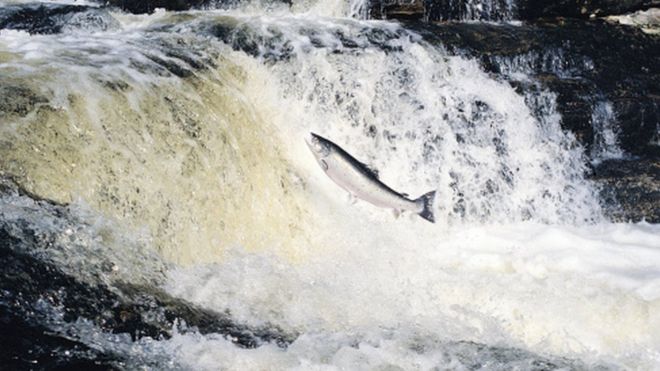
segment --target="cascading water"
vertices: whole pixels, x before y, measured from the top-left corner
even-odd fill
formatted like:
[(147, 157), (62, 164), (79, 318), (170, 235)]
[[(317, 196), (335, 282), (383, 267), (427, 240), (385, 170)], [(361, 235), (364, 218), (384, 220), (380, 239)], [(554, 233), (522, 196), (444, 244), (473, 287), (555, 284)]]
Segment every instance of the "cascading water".
[(512, 21), (519, 19), (518, 14), (518, 2), (514, 0), (440, 0), (427, 2), (426, 16), (433, 20), (446, 21), (486, 21), (493, 22)]
[(606, 101), (600, 101), (595, 104), (592, 116), (592, 120), (595, 130), (595, 141), (591, 156), (594, 162), (615, 158), (621, 158), (624, 154), (617, 142), (617, 135), (615, 127), (616, 117), (611, 103)]
[[(230, 317), (240, 328), (224, 333), (202, 322), (173, 324), (162, 337), (107, 331), (107, 314), (67, 316), (66, 301), (43, 298), (27, 303), (47, 330), (121, 359), (113, 367), (169, 369), (511, 369), (654, 368), (660, 363), (660, 255), (657, 226), (646, 224), (614, 224), (602, 215), (595, 186), (584, 178), (587, 156), (571, 134), (562, 131), (553, 93), (521, 95), (508, 83), (487, 75), (476, 61), (450, 54), (396, 23), (356, 20), (339, 15), (359, 13), (357, 3), (306, 2), (287, 6), (250, 4), (227, 10), (159, 11), (147, 17), (105, 12), (115, 21), (91, 30), (77, 18), (58, 35), (38, 35), (19, 30), (0, 30), (0, 88), (3, 92), (0, 131), (0, 241), (23, 241), (13, 248), (85, 282), (102, 285), (121, 302), (134, 295), (125, 286), (146, 288)], [(310, 131), (321, 133), (379, 171), (384, 183), (415, 196), (436, 188), (435, 225), (409, 214), (395, 219), (390, 212), (360, 201), (354, 204), (319, 168), (303, 141)], [(157, 300), (138, 316), (152, 325), (167, 316)], [(240, 346), (247, 329), (273, 329), (255, 333), (254, 348)], [(18, 300), (2, 293), (0, 310)], [(508, 72), (525, 81), (526, 72), (514, 67)], [(594, 113), (594, 120), (605, 123), (608, 117)]]

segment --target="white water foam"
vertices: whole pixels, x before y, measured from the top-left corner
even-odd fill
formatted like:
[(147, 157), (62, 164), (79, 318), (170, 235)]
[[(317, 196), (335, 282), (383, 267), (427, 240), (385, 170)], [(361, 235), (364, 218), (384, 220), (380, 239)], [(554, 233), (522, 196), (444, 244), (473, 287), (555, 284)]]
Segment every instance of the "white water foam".
[[(570, 228), (530, 224), (464, 228), (421, 238), (411, 225), (384, 223), (364, 225), (352, 218), (341, 224), (345, 231), (326, 237), (332, 246), (305, 261), (291, 264), (271, 256), (236, 252), (222, 264), (175, 270), (170, 273), (168, 291), (209, 308), (228, 309), (234, 317), (255, 325), (270, 323), (304, 334), (292, 345), (294, 355), (299, 342), (305, 347), (313, 346), (297, 364), (329, 365), (340, 366), (346, 349), (362, 343), (375, 348), (380, 364), (409, 368), (415, 363), (408, 363), (413, 340), (436, 342), (436, 350), (443, 349), (443, 343), (457, 339), (495, 345), (518, 346), (538, 352), (580, 359), (587, 363), (605, 362), (649, 369), (660, 361), (658, 332), (660, 324), (660, 253), (657, 242), (658, 226), (601, 225), (592, 227)], [(358, 345), (348, 368), (376, 366)], [(215, 341), (200, 346), (219, 360), (223, 353), (214, 351)], [(435, 352), (415, 356), (433, 365)], [(273, 351), (266, 348), (254, 352), (257, 359)], [(245, 350), (243, 355), (254, 362), (253, 357)]]

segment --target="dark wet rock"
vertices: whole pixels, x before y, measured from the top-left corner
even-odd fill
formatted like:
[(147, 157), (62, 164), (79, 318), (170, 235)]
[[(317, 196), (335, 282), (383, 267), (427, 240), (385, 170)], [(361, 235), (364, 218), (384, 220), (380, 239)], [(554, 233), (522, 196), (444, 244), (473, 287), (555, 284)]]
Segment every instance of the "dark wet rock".
[(117, 365), (121, 360), (116, 357), (107, 355), (79, 342), (51, 333), (48, 328), (42, 325), (29, 315), (15, 310), (4, 303), (0, 302), (0, 355), (0, 363), (4, 369), (11, 370), (69, 370), (73, 369), (94, 371), (99, 370), (120, 370)]
[(656, 0), (552, 0), (521, 0), (519, 5), (520, 19), (532, 19), (546, 17), (568, 17), (587, 18), (591, 16), (600, 16), (622, 14), (650, 8), (660, 6), (660, 1)]
[(0, 299), (0, 303), (7, 306), (10, 311), (23, 311), (27, 314), (44, 312), (38, 308), (46, 303), (54, 308), (62, 307), (62, 321), (67, 322), (72, 322), (81, 317), (92, 320), (103, 330), (114, 332), (126, 332), (137, 338), (145, 336), (156, 338), (167, 335), (167, 330), (141, 321), (131, 322), (121, 313), (129, 309), (138, 310), (143, 308), (131, 308), (121, 301), (117, 295), (104, 287), (89, 285), (63, 273), (59, 268), (29, 255), (15, 250), (16, 246), (34, 241), (21, 241), (12, 237), (6, 230), (0, 229), (0, 238), (5, 246), (0, 246), (0, 291), (4, 293)]
[[(160, 8), (170, 11), (181, 11), (199, 8), (211, 7), (216, 8), (230, 8), (235, 7), (245, 0), (181, 0), (106, 0), (98, 2), (106, 6), (115, 7), (127, 12), (136, 14), (151, 13)], [(281, 1), (284, 3), (290, 3), (290, 1)]]
[(35, 279), (53, 279), (47, 284), (53, 288), (69, 283), (63, 277), (53, 273), (54, 267), (37, 263), (34, 259), (13, 251), (11, 247), (20, 243), (4, 229), (0, 229), (0, 349), (0, 363), (9, 369), (30, 369), (39, 370), (62, 369), (69, 367), (81, 367), (92, 370), (116, 369), (111, 364), (119, 359), (91, 348), (84, 344), (55, 333), (43, 323), (46, 318), (34, 307), (40, 305), (40, 300), (53, 301), (53, 290), (35, 290)]
[(660, 223), (660, 155), (653, 158), (641, 158), (617, 160), (608, 160), (594, 166), (591, 178), (601, 184), (601, 197), (605, 206), (607, 214), (617, 221), (636, 221), (645, 220), (651, 223)]
[[(199, 8), (234, 8), (242, 3), (247, 2), (244, 0), (97, 0), (98, 3), (106, 6), (119, 8), (124, 11), (136, 14), (151, 13), (160, 8), (171, 11), (181, 11)], [(266, 3), (270, 1), (276, 3), (291, 4), (292, 0), (265, 0), (261, 3)]]
[(478, 20), (487, 21), (529, 20), (560, 17), (571, 18), (586, 18), (613, 15), (619, 15), (660, 6), (660, 0), (492, 0), (486, 1), (458, 0), (377, 0), (370, 3), (372, 17), (379, 19), (390, 19), (394, 18), (403, 19), (422, 19), (429, 21)]
[(103, 31), (119, 28), (119, 24), (106, 10), (88, 6), (56, 4), (45, 4), (36, 3), (30, 4), (11, 5), (0, 7), (0, 29), (10, 29), (26, 31), (32, 34), (54, 34), (69, 30), (78, 29), (88, 31)]
[(205, 0), (108, 0), (102, 3), (108, 6), (117, 7), (127, 12), (138, 14), (145, 13), (152, 13), (157, 8), (176, 11), (186, 10), (204, 5), (211, 1)]
[(376, 19), (394, 19), (417, 20), (422, 19), (426, 13), (426, 7), (423, 0), (375, 0), (370, 2), (370, 17)]

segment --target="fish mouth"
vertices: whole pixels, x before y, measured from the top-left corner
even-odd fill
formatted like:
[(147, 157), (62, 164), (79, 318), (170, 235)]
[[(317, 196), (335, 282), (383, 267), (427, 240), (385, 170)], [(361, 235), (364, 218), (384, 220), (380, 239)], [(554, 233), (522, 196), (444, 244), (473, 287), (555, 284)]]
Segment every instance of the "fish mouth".
[(313, 132), (310, 132), (310, 134), (308, 138), (308, 143), (312, 145), (318, 144), (322, 142), (321, 141), (322, 137), (318, 135)]
[(313, 153), (317, 153), (316, 152), (314, 148), (314, 141), (316, 138), (316, 134), (310, 132), (310, 135), (304, 138), (304, 140), (306, 144)]
[(305, 137), (305, 141), (310, 149), (315, 153), (320, 153), (322, 152), (323, 142), (321, 141), (322, 137), (310, 131), (310, 135), (306, 138)]
[(331, 148), (327, 141), (322, 137), (310, 131), (310, 137), (306, 138), (306, 142), (308, 146), (314, 155), (318, 158), (323, 158), (328, 156), (331, 152)]

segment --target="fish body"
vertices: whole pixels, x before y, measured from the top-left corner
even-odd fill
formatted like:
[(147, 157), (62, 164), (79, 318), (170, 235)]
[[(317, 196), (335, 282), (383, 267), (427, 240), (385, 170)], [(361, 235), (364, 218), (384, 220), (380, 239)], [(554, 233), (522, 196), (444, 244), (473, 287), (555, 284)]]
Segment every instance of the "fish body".
[(317, 161), (326, 174), (341, 187), (354, 196), (377, 206), (394, 209), (396, 212), (409, 211), (416, 213), (430, 222), (434, 222), (434, 217), (432, 209), (436, 191), (429, 192), (414, 200), (409, 199), (407, 195), (397, 192), (379, 180), (376, 172), (352, 156), (335, 143), (311, 132), (311, 140), (307, 142)]

